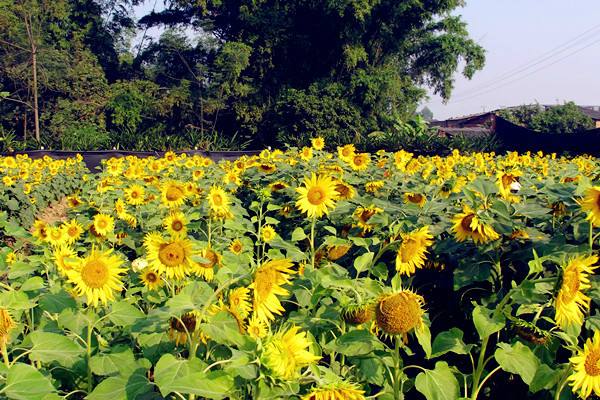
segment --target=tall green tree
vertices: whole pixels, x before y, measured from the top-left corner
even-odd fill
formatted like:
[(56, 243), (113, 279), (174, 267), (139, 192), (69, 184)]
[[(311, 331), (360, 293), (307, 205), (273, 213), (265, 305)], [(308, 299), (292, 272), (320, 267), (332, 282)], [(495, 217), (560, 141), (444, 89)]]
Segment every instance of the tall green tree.
[[(388, 127), (397, 119), (414, 113), (418, 103), (425, 95), (425, 85), (447, 99), (452, 93), (454, 75), (462, 60), (464, 76), (470, 77), (484, 65), (484, 50), (469, 38), (464, 21), (451, 13), (463, 4), (461, 0), (426, 0), (422, 1), (396, 0), (288, 0), (284, 2), (273, 0), (178, 0), (169, 2), (165, 11), (148, 15), (140, 21), (147, 26), (164, 25), (193, 27), (217, 39), (220, 44), (234, 42), (246, 45), (250, 50), (249, 66), (240, 76), (250, 87), (238, 99), (229, 116), (234, 122), (227, 123), (249, 135), (256, 135), (262, 143), (273, 141), (277, 137), (286, 142), (295, 137), (325, 133), (329, 135), (339, 134), (349, 137)], [(317, 99), (321, 100), (327, 112), (320, 112)]]

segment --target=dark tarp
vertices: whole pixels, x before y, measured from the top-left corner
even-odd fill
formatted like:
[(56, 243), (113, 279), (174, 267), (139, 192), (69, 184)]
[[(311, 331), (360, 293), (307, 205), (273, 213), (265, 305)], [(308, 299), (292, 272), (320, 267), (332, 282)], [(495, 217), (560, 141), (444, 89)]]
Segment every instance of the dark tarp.
[[(147, 157), (152, 156), (157, 157), (161, 157), (166, 153), (163, 151), (149, 152), (121, 151), (117, 150), (97, 151), (61, 151), (39, 150), (28, 151), (9, 153), (0, 153), (0, 156), (13, 156), (17, 154), (26, 154), (33, 159), (40, 158), (44, 156), (48, 156), (57, 159), (63, 159), (76, 156), (77, 154), (81, 154), (84, 162), (91, 171), (101, 165), (101, 160), (116, 157), (123, 157), (131, 155), (139, 157)], [(244, 155), (249, 156), (260, 154), (258, 151), (208, 151), (193, 150), (189, 151), (178, 151), (174, 153), (178, 154), (185, 153), (189, 155), (200, 155), (210, 158), (214, 161), (227, 160), (234, 160)]]

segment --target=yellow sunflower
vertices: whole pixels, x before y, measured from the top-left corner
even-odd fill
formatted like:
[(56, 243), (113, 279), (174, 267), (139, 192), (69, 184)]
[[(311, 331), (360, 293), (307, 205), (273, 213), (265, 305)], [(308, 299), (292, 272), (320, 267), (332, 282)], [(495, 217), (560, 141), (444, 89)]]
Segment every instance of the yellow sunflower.
[(113, 233), (114, 229), (114, 218), (107, 214), (99, 213), (94, 216), (93, 221), (93, 226), (95, 233), (101, 236), (106, 236)]
[(241, 254), (243, 250), (243, 243), (238, 239), (234, 239), (229, 246), (229, 250), (233, 253), (237, 255)]
[(221, 264), (221, 255), (215, 251), (211, 248), (208, 247), (201, 250), (199, 254), (201, 257), (207, 260), (207, 262), (199, 262), (195, 264), (194, 272), (198, 276), (202, 277), (207, 281), (211, 281), (214, 276), (214, 267), (219, 267)]
[(59, 273), (66, 276), (68, 271), (73, 269), (74, 264), (76, 264), (79, 260), (75, 251), (70, 247), (66, 245), (62, 245), (53, 249), (53, 258)]
[(293, 325), (290, 329), (278, 331), (272, 338), (270, 338), (265, 346), (263, 355), (264, 363), (270, 370), (273, 377), (286, 380), (291, 380), (297, 378), (301, 369), (309, 365), (318, 361), (320, 357), (313, 354), (310, 350), (311, 342), (305, 332), (301, 332), (299, 327)]
[(374, 224), (369, 223), (369, 221), (374, 215), (382, 213), (384, 210), (380, 208), (373, 205), (367, 206), (369, 207), (358, 206), (353, 213), (353, 217), (357, 220), (356, 226), (360, 227), (365, 233), (370, 231), (374, 229)]
[(252, 308), (250, 301), (250, 290), (245, 287), (239, 287), (229, 291), (228, 295), (229, 301), (229, 309), (232, 313), (237, 315), (242, 319), (246, 318), (249, 314), (251, 312)]
[(297, 195), (296, 207), (302, 212), (307, 214), (309, 218), (318, 218), (329, 213), (329, 209), (335, 208), (335, 201), (339, 197), (336, 188), (336, 182), (331, 178), (327, 176), (317, 176), (313, 173), (311, 177), (304, 178), (303, 186), (297, 188), (298, 196)]
[(410, 203), (418, 205), (419, 207), (423, 207), (427, 200), (425, 196), (421, 194), (409, 192), (404, 194), (404, 202), (406, 203)]
[(247, 330), (248, 335), (255, 339), (261, 339), (267, 336), (268, 332), (268, 327), (266, 323), (255, 318), (250, 318), (248, 323)]
[(49, 227), (47, 223), (43, 221), (39, 220), (36, 220), (33, 225), (32, 230), (32, 235), (42, 241), (44, 241), (47, 239)]
[(365, 184), (365, 191), (369, 193), (377, 193), (377, 191), (384, 187), (384, 181), (380, 180), (377, 181), (370, 181)]
[(185, 216), (182, 212), (177, 211), (169, 214), (163, 221), (163, 225), (167, 232), (174, 237), (187, 237), (187, 220)]
[(350, 162), (349, 162), (352, 169), (356, 171), (361, 171), (366, 170), (371, 161), (370, 159), (370, 155), (367, 153), (358, 153), (360, 154), (355, 154), (350, 158)]
[(303, 396), (300, 400), (365, 400), (364, 390), (360, 390), (358, 385), (353, 383), (343, 381), (333, 382), (335, 383), (324, 384), (317, 387), (313, 387), (310, 392)]
[(595, 186), (588, 189), (584, 198), (581, 203), (582, 209), (588, 212), (588, 215), (587, 219), (591, 221), (594, 226), (600, 226), (600, 186)]
[(230, 200), (228, 194), (221, 188), (217, 186), (212, 186), (209, 192), (208, 196), (208, 200), (211, 212), (213, 216), (220, 219), (223, 218), (229, 218), (231, 215), (229, 204), (230, 206)]
[(160, 274), (165, 275), (167, 279), (183, 279), (189, 273), (195, 264), (191, 259), (193, 255), (192, 244), (187, 238), (174, 238), (166, 239), (159, 233), (153, 232), (147, 234), (144, 240), (144, 246), (147, 252), (147, 259), (151, 267)]
[(112, 249), (104, 251), (99, 251), (92, 249), (88, 256), (79, 260), (71, 269), (66, 271), (68, 279), (74, 286), (75, 293), (79, 296), (86, 295), (86, 302), (90, 305), (96, 307), (100, 304), (105, 306), (110, 301), (114, 300), (114, 292), (122, 290), (121, 274), (125, 273), (126, 269), (120, 267), (123, 263), (122, 259), (113, 253)]
[(56, 247), (56, 246), (60, 246), (67, 243), (67, 239), (68, 239), (66, 234), (62, 228), (63, 227), (52, 227), (48, 230), (48, 234), (46, 240), (52, 245)]
[(277, 296), (287, 296), (290, 292), (281, 286), (290, 283), (290, 275), (295, 273), (291, 268), (293, 264), (290, 259), (281, 259), (277, 260), (271, 260), (265, 263), (258, 268), (255, 274), (253, 282), (249, 287), (253, 290), (253, 308), (255, 316), (258, 320), (266, 322), (275, 319), (275, 315), (281, 315), (284, 310)]
[(356, 150), (354, 145), (352, 144), (348, 144), (341, 147), (338, 147), (338, 155), (340, 159), (348, 163), (350, 163), (355, 154)]
[(162, 204), (170, 208), (174, 208), (179, 207), (184, 204), (186, 196), (186, 192), (185, 187), (181, 182), (175, 181), (168, 181), (162, 185), (161, 190), (161, 196)]
[(583, 350), (579, 350), (576, 355), (570, 358), (570, 362), (573, 367), (573, 372), (568, 379), (572, 387), (572, 391), (579, 394), (580, 398), (588, 398), (593, 392), (595, 396), (600, 397), (600, 331), (596, 329), (592, 339), (588, 338), (584, 346)]
[(476, 244), (480, 243), (482, 244), (499, 239), (500, 235), (495, 231), (493, 227), (482, 222), (474, 212), (467, 207), (463, 212), (456, 215), (453, 219), (453, 225), (451, 229), (455, 233), (455, 237), (457, 241), (461, 242), (471, 238)]
[(312, 148), (315, 150), (323, 150), (325, 143), (324, 139), (321, 137), (315, 137), (317, 138), (312, 138), (311, 141)]
[(407, 334), (416, 329), (420, 329), (423, 325), (423, 319), (424, 311), (423, 309), (424, 301), (423, 297), (407, 289), (395, 293), (382, 295), (378, 300), (375, 309), (375, 318), (377, 327), (385, 334), (389, 336), (401, 335), (406, 342)]
[(133, 205), (140, 205), (144, 204), (145, 200), (145, 188), (138, 184), (134, 184), (125, 189), (125, 198), (128, 204)]
[(266, 225), (262, 227), (261, 234), (261, 238), (264, 243), (268, 243), (272, 241), (272, 240), (276, 238), (277, 234), (274, 228), (270, 225)]
[(84, 230), (82, 226), (77, 220), (73, 219), (68, 222), (63, 224), (63, 229), (65, 233), (66, 237), (66, 241), (68, 244), (72, 244), (80, 238)]
[(309, 161), (313, 156), (313, 149), (310, 147), (303, 147), (299, 154), (299, 156), (302, 160), (307, 161)]
[(146, 288), (150, 290), (156, 290), (162, 286), (162, 280), (159, 274), (151, 268), (146, 268), (140, 275), (140, 279)]
[(409, 275), (415, 273), (416, 269), (424, 266), (428, 249), (433, 243), (433, 236), (430, 234), (428, 225), (402, 236), (402, 241), (396, 256), (396, 269), (400, 274)]
[(576, 325), (580, 326), (583, 323), (584, 315), (589, 309), (591, 299), (582, 292), (591, 287), (588, 275), (593, 274), (595, 269), (599, 267), (595, 265), (598, 261), (598, 257), (594, 256), (584, 257), (580, 256), (571, 260), (563, 270), (561, 286), (557, 294), (555, 307), (556, 311), (555, 319), (558, 326), (564, 329), (570, 325)]
[(0, 308), (0, 345), (3, 349), (4, 352), (5, 348), (10, 336), (10, 331), (15, 327), (15, 323), (12, 317), (8, 311), (4, 308)]
[(340, 200), (347, 200), (351, 199), (355, 196), (356, 192), (354, 188), (349, 184), (342, 181), (337, 181), (336, 184), (335, 189), (337, 192)]

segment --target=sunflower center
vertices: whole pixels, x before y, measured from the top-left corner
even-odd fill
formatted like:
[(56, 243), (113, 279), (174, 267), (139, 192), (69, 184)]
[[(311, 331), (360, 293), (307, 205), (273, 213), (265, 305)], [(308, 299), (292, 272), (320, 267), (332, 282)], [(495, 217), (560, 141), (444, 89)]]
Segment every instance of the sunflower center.
[(78, 232), (78, 231), (77, 227), (70, 227), (67, 231), (68, 235), (71, 237), (77, 236)]
[(347, 197), (349, 194), (349, 188), (346, 186), (342, 184), (337, 184), (339, 185), (336, 185), (335, 189), (341, 197)]
[(169, 201), (176, 201), (182, 198), (184, 194), (182, 190), (179, 188), (175, 186), (171, 186), (167, 189), (166, 194), (165, 198)]
[(420, 304), (416, 296), (405, 292), (401, 292), (385, 298), (380, 301), (376, 310), (376, 316), (378, 325), (385, 333), (393, 335), (396, 334), (405, 334), (420, 325), (422, 312)]
[(563, 279), (561, 290), (561, 294), (565, 302), (570, 302), (574, 299), (578, 292), (580, 287), (580, 280), (579, 275), (577, 271), (573, 269), (569, 270), (569, 269), (564, 272)]
[(323, 189), (319, 187), (313, 187), (311, 188), (310, 188), (307, 194), (307, 198), (309, 202), (313, 205), (318, 205), (322, 204), (325, 200), (326, 199), (326, 195)]
[(418, 204), (423, 200), (423, 195), (419, 194), (409, 194), (408, 197), (409, 202), (413, 203)]
[(171, 227), (173, 231), (178, 232), (182, 230), (184, 226), (182, 222), (178, 220), (176, 220), (172, 222)]
[(157, 274), (153, 272), (150, 272), (146, 274), (146, 280), (151, 283), (156, 283), (158, 280), (158, 276)]
[(587, 355), (584, 365), (587, 375), (594, 376), (592, 377), (600, 376), (600, 349), (596, 349), (592, 351)]
[(185, 258), (185, 252), (183, 247), (177, 242), (173, 242), (166, 245), (162, 245), (159, 251), (159, 258), (161, 262), (165, 265), (169, 267), (175, 267), (183, 263)]
[(471, 232), (475, 232), (475, 231), (471, 226), (471, 224), (475, 216), (474, 214), (470, 214), (468, 215), (462, 219), (461, 224), (462, 228), (467, 231)]
[(360, 214), (360, 219), (362, 222), (366, 222), (375, 214), (375, 210), (365, 209), (367, 210), (363, 210)]
[(404, 240), (400, 248), (400, 252), (399, 252), (401, 260), (404, 264), (414, 259), (417, 254), (419, 246), (418, 241), (412, 238)]
[(502, 181), (502, 183), (505, 188), (509, 186), (514, 182), (516, 181), (516, 178), (513, 176), (509, 174), (504, 174), (501, 179)]
[(108, 223), (106, 220), (107, 219), (99, 219), (97, 222), (98, 228), (103, 229), (107, 227)]
[(136, 199), (140, 196), (139, 195), (137, 191), (133, 191), (132, 193), (131, 191), (131, 195), (130, 193), (131, 198)]
[(109, 273), (108, 266), (101, 260), (91, 260), (86, 263), (81, 270), (81, 277), (84, 283), (89, 287), (94, 289), (98, 289), (103, 287), (107, 282), (109, 278)]
[(217, 193), (212, 195), (212, 200), (215, 206), (222, 206), (223, 202), (223, 199), (221, 195)]
[(354, 157), (354, 164), (358, 166), (359, 166), (363, 164), (363, 158), (361, 156), (358, 156)]
[(218, 260), (218, 256), (217, 255), (213, 250), (210, 249), (206, 250), (206, 254), (203, 255), (203, 258), (205, 258), (210, 262), (206, 263), (201, 263), (200, 265), (204, 268), (212, 268), (216, 264)]
[(196, 318), (192, 313), (188, 313), (183, 315), (180, 319), (174, 318), (171, 319), (171, 328), (179, 332), (185, 333), (186, 332), (191, 332), (195, 331), (196, 323)]

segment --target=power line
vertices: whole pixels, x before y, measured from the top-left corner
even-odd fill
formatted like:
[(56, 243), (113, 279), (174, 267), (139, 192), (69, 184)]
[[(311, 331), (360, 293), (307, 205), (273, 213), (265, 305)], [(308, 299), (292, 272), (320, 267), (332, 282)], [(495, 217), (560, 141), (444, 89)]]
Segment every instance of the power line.
[(565, 56), (558, 59), (551, 63), (534, 70), (527, 74), (520, 77), (507, 82), (498, 86), (466, 97), (460, 98), (452, 103), (458, 103), (466, 101), (494, 91), (522, 80), (540, 71), (550, 67), (592, 46), (600, 43), (600, 39), (589, 44), (570, 53)]
[[(588, 29), (582, 33), (574, 37), (533, 59), (500, 75), (494, 79), (483, 83), (462, 93), (458, 93), (457, 97), (461, 97), (468, 96), (473, 93), (497, 84), (502, 81), (509, 79), (515, 76), (547, 61), (571, 49), (576, 46), (589, 40), (595, 37), (598, 32), (594, 32), (600, 28), (600, 23)], [(589, 35), (592, 31), (593, 34)]]

